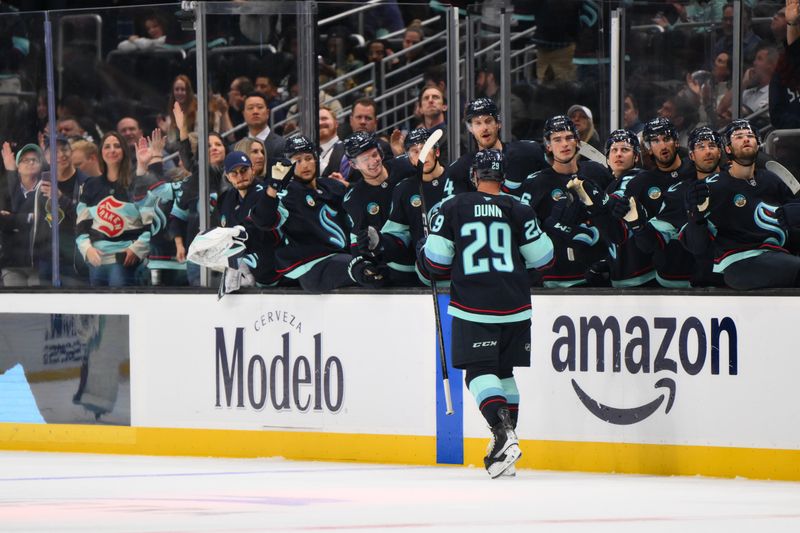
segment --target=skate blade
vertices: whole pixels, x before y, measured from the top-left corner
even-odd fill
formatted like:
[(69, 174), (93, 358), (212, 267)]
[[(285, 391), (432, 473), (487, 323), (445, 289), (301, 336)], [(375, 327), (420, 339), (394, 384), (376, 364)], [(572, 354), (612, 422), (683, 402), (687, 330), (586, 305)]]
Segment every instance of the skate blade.
[(505, 450), (505, 456), (504, 460), (494, 463), (487, 468), (487, 471), (492, 479), (495, 479), (501, 476), (521, 458), (522, 454), (518, 444), (513, 444)]

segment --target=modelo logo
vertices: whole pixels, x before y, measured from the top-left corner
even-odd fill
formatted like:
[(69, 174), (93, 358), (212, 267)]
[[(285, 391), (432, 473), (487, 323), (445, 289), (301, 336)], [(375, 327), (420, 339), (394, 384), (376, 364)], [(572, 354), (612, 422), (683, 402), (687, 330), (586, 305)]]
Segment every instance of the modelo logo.
[(285, 316), (291, 316), (294, 333), (286, 332), (280, 335), (282, 347), (279, 353), (270, 359), (259, 354), (245, 356), (245, 328), (237, 327), (233, 333), (232, 347), (225, 328), (216, 328), (216, 407), (246, 407), (261, 411), (266, 404), (268, 392), (271, 405), (277, 411), (296, 409), (301, 412), (326, 410), (334, 413), (342, 408), (344, 393), (344, 372), (342, 361), (336, 356), (322, 357), (323, 334), (317, 332), (314, 336), (313, 359), (302, 355), (293, 355), (292, 350), (298, 334), (302, 332), (302, 323), (294, 324), (295, 316), (280, 311), (268, 313), (256, 320), (254, 326), (255, 331), (266, 333), (264, 326), (271, 322), (289, 322)]
[[(616, 317), (610, 316), (602, 320), (599, 316), (580, 317), (577, 327), (572, 318), (562, 315), (554, 321), (552, 331), (560, 336), (553, 343), (551, 354), (552, 367), (558, 372), (626, 372), (633, 375), (657, 375), (685, 373), (690, 376), (698, 375), (708, 364), (712, 375), (720, 375), (720, 340), (723, 334), (727, 341), (727, 375), (738, 375), (738, 345), (736, 325), (730, 317), (711, 319), (710, 324), (704, 325), (697, 317), (688, 317), (681, 324), (676, 317), (654, 317), (651, 324), (643, 316), (633, 316), (624, 325), (624, 331), (628, 336), (623, 347), (622, 338), (622, 326)], [(606, 405), (598, 398), (593, 398), (583, 390), (575, 377), (571, 381), (572, 387), (585, 408), (599, 419), (612, 424), (627, 425), (638, 423), (648, 418), (666, 401), (665, 414), (670, 412), (676, 397), (676, 380), (668, 376), (657, 380), (654, 385), (656, 390), (663, 388), (667, 390), (644, 405), (617, 407)], [(606, 363), (606, 340), (610, 336), (611, 342), (610, 369)], [(674, 348), (677, 343), (678, 358), (674, 357)], [(594, 351), (590, 340), (590, 334), (594, 336)]]

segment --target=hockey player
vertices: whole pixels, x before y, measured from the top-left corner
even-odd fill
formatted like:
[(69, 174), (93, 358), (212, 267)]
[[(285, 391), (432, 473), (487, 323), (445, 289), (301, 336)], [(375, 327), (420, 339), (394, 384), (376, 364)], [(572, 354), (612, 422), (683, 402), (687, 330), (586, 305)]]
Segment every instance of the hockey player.
[(546, 120), (544, 135), (545, 147), (553, 162), (553, 166), (530, 175), (519, 189), (522, 203), (530, 205), (543, 221), (543, 227), (555, 244), (555, 265), (541, 276), (545, 287), (566, 287), (586, 284), (592, 266), (607, 257), (608, 249), (600, 238), (599, 230), (591, 224), (587, 211), (569, 190), (574, 180), (592, 181), (597, 187), (586, 187), (590, 190), (604, 190), (610, 181), (610, 176), (604, 166), (590, 161), (578, 161), (578, 150), (579, 136), (576, 127), (568, 117), (561, 115)]
[[(365, 229), (358, 233), (358, 240), (359, 253), (367, 257), (382, 256), (390, 270), (390, 278), (393, 284), (419, 284), (419, 279), (415, 271), (415, 252), (417, 244), (424, 236), (422, 213), (423, 205), (428, 209), (428, 221), (434, 208), (442, 200), (445, 170), (439, 159), (440, 151), (437, 143), (429, 153), (422, 167), (422, 183), (416, 176), (404, 178), (394, 189), (389, 217), (378, 234)], [(404, 147), (411, 165), (415, 167), (419, 164), (420, 150), (430, 135), (429, 129), (418, 128), (408, 133), (404, 140)]]
[(489, 149), (475, 154), (473, 177), (478, 191), (460, 194), (443, 202), (431, 225), (431, 234), (419, 250), (418, 267), (430, 277), (451, 280), (451, 297), (448, 311), (453, 318), (452, 333), (452, 365), (465, 370), (465, 380), (492, 432), (492, 436), (485, 459), (485, 465), (490, 477), (495, 478), (509, 472), (521, 455), (515, 429), (518, 416), (519, 394), (513, 375), (514, 366), (530, 366), (531, 314), (530, 288), (526, 268), (545, 268), (551, 261), (553, 252), (552, 241), (539, 228), (534, 211), (514, 198), (501, 194), (501, 184), (504, 180), (502, 151)]
[(696, 169), (695, 175), (671, 185), (664, 192), (661, 210), (648, 220), (647, 216), (635, 205), (627, 214), (627, 218), (635, 233), (634, 243), (643, 253), (652, 254), (657, 270), (657, 280), (660, 285), (669, 288), (687, 288), (693, 286), (721, 285), (722, 280), (712, 273), (712, 264), (710, 255), (694, 256), (685, 249), (678, 239), (680, 230), (687, 222), (684, 198), (686, 191), (696, 180), (704, 180), (710, 175), (718, 172), (723, 143), (721, 137), (709, 127), (705, 126), (693, 129), (688, 140), (689, 156)]
[(731, 163), (729, 169), (701, 180), (695, 180), (687, 190), (685, 196), (689, 219), (682, 236), (691, 252), (701, 254), (713, 246), (714, 263), (713, 271), (724, 275), (725, 284), (735, 289), (753, 289), (773, 287), (800, 287), (800, 258), (789, 253), (785, 246), (788, 239), (787, 229), (797, 229), (800, 225), (800, 219), (797, 215), (800, 206), (787, 186), (773, 173), (767, 170), (756, 170), (755, 165), (761, 141), (758, 133), (747, 120), (736, 119), (727, 126), (724, 134), (725, 150)]
[(292, 161), (292, 166), (278, 164), (274, 169), (262, 200), (251, 213), (252, 218), (261, 229), (267, 231), (281, 230), (284, 235), (283, 243), (276, 251), (276, 261), (279, 274), (298, 281), (302, 288), (311, 292), (323, 292), (359, 283), (368, 286), (381, 286), (384, 281), (382, 272), (373, 264), (359, 256), (354, 258), (350, 253), (348, 238), (350, 227), (342, 204), (346, 189), (344, 184), (334, 179), (318, 177), (318, 150), (308, 138), (299, 135), (287, 139), (285, 157)]
[[(465, 119), (467, 129), (474, 138), (479, 150), (494, 149), (503, 151), (506, 171), (503, 191), (519, 197), (518, 189), (523, 180), (530, 174), (548, 167), (541, 148), (535, 141), (513, 141), (506, 143), (501, 142), (499, 138), (501, 123), (497, 106), (490, 98), (482, 97), (472, 101), (466, 106)], [(471, 166), (474, 153), (466, 153), (448, 167), (445, 188), (445, 198), (466, 191), (474, 191), (475, 187), (471, 182)]]
[(603, 212), (595, 212), (592, 219), (602, 236), (612, 247), (610, 273), (610, 280), (613, 287), (622, 288), (649, 285), (655, 278), (655, 270), (650, 253), (643, 252), (634, 243), (632, 231), (622, 217), (628, 212), (629, 200), (625, 193), (628, 185), (641, 169), (637, 165), (640, 160), (640, 144), (637, 136), (629, 130), (620, 129), (612, 132), (605, 145), (608, 166), (614, 178), (606, 190), (609, 195), (607, 209)]
[(360, 181), (351, 185), (344, 198), (343, 206), (348, 216), (351, 229), (351, 245), (355, 247), (357, 232), (371, 226), (377, 228), (381, 228), (389, 216), (392, 194), (395, 186), (404, 178), (414, 172), (406, 157), (393, 158), (388, 165), (384, 164), (382, 147), (378, 144), (374, 134), (359, 131), (354, 133), (345, 139), (345, 155), (349, 159), (351, 167), (359, 171), (363, 177)]
[[(280, 277), (275, 268), (275, 247), (280, 243), (280, 234), (274, 229), (264, 232), (259, 229), (250, 216), (251, 212), (264, 195), (265, 186), (262, 182), (256, 181), (251, 161), (245, 153), (235, 150), (226, 156), (224, 162), (225, 177), (233, 187), (225, 191), (219, 197), (217, 205), (219, 212), (221, 227), (243, 226), (247, 232), (246, 255), (239, 260), (239, 266), (246, 277), (248, 269), (257, 284), (267, 286), (276, 284)], [(236, 280), (236, 288), (242, 280)], [(226, 284), (231, 284), (230, 280), (226, 279)]]

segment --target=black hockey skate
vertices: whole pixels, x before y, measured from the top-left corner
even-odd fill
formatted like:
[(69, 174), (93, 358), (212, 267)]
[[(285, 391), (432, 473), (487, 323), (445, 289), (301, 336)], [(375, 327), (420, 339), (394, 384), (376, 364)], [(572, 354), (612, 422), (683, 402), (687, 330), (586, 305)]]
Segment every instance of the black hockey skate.
[[(514, 465), (521, 457), (521, 452), (516, 434), (514, 430), (509, 411), (505, 408), (501, 408), (498, 412), (501, 421), (491, 428), (492, 436), (487, 449), (487, 455), (484, 459), (485, 466), (489, 474), (493, 479), (502, 476), (511, 469), (515, 470)], [(510, 471), (507, 475), (514, 475)]]

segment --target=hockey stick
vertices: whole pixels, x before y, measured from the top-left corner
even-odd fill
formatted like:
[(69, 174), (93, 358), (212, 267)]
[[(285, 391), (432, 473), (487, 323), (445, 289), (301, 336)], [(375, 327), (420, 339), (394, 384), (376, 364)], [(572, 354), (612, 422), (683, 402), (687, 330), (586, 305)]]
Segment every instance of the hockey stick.
[[(445, 398), (446, 410), (446, 414), (450, 415), (454, 414), (451, 395), (447, 365), (444, 339), (441, 322), (440, 310), (435, 280), (431, 277), (430, 281), (432, 292), (437, 338), (440, 355), (440, 362), (442, 374), (442, 380)], [(417, 175), (419, 183), (419, 191), (421, 203), (421, 209), (423, 225), (423, 232), (426, 239), (428, 238), (430, 231), (427, 208), (424, 195), (423, 184), (423, 171), (425, 162), (429, 153), (433, 147), (443, 135), (443, 129), (435, 129), (431, 134), (424, 144), (419, 154), (419, 159), (417, 165)]]
[(583, 141), (580, 142), (579, 154), (585, 157), (590, 160), (603, 165), (607, 165), (607, 157), (598, 150), (589, 144)]
[(789, 188), (795, 196), (800, 190), (800, 184), (789, 170), (777, 161), (768, 161), (766, 164), (766, 169), (776, 174)]

